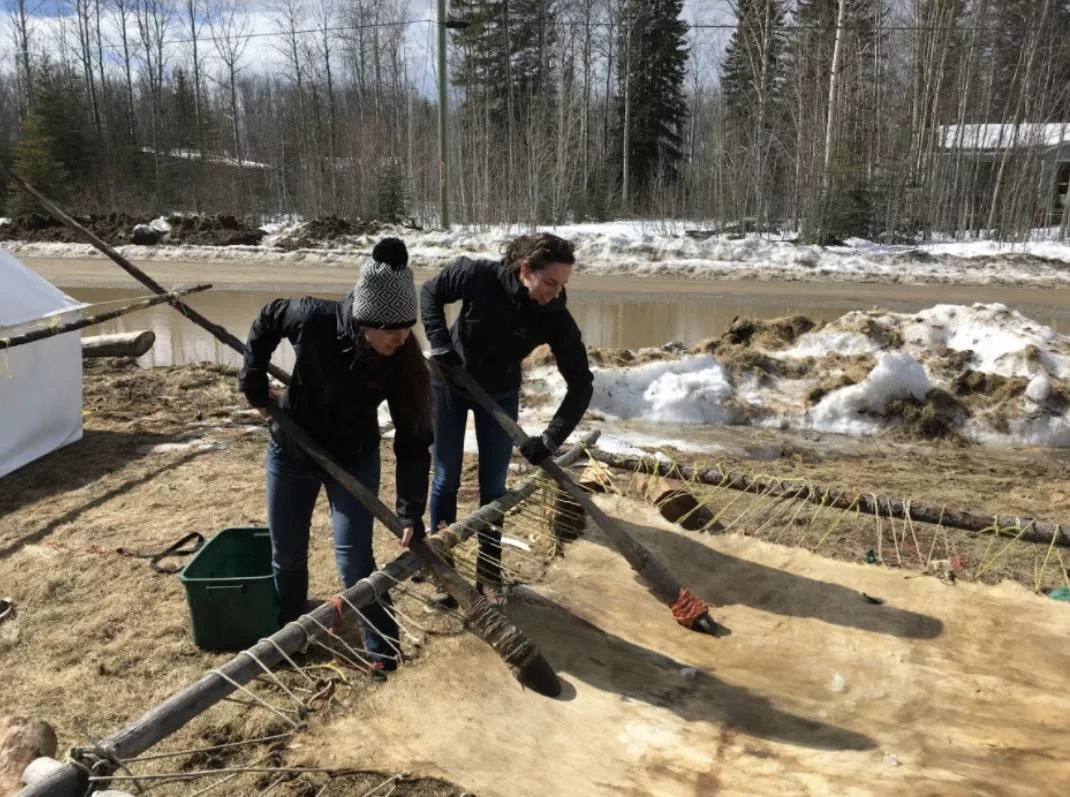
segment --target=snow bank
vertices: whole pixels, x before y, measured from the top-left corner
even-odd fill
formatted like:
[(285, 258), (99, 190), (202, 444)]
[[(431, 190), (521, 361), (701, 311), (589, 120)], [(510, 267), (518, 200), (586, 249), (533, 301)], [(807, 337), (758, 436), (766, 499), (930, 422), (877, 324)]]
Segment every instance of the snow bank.
[(720, 424), (733, 423), (736, 413), (725, 404), (734, 394), (728, 371), (711, 356), (702, 356), (679, 361), (655, 363), (622, 371), (600, 371), (595, 374), (594, 395), (591, 406), (608, 416), (620, 420), (642, 419), (655, 422), (687, 424), (698, 423)]
[[(596, 368), (592, 415), (623, 421), (638, 419), (675, 428), (665, 436), (688, 437), (679, 426), (741, 424), (868, 437), (899, 428), (924, 436), (956, 434), (983, 444), (1070, 447), (1070, 339), (1000, 304), (976, 304), (971, 306), (939, 305), (911, 315), (874, 311), (848, 313), (831, 323), (800, 336), (787, 349), (765, 350), (756, 345), (740, 358), (729, 343), (716, 349), (716, 355), (704, 354), (629, 368)], [(565, 387), (553, 368), (538, 368), (531, 373), (531, 390), (549, 391), (557, 401)], [(557, 402), (541, 401), (534, 415), (549, 416)]]
[[(1070, 245), (1039, 231), (1035, 239), (1018, 244), (1005, 244), (991, 240), (949, 241), (907, 246), (882, 245), (861, 239), (850, 239), (843, 246), (823, 247), (793, 243), (784, 236), (687, 234), (701, 229), (702, 224), (676, 221), (616, 222), (597, 224), (578, 224), (541, 228), (569, 238), (576, 244), (577, 271), (588, 274), (763, 279), (957, 283), (972, 284), (1070, 285)], [(497, 257), (510, 238), (533, 230), (516, 226), (454, 227), (447, 231), (417, 231), (401, 228), (385, 228), (374, 235), (348, 235), (315, 247), (280, 251), (279, 242), (300, 232), (304, 222), (292, 217), (281, 217), (263, 225), (266, 234), (260, 245), (227, 247), (191, 246), (119, 247), (124, 256), (145, 260), (304, 262), (322, 264), (346, 264), (358, 261), (383, 234), (403, 236), (409, 247), (414, 266), (436, 269), (460, 254)], [(6, 247), (21, 256), (86, 257), (93, 253), (89, 245), (11, 242)]]
[(1070, 379), (1070, 351), (1066, 337), (998, 303), (968, 306), (937, 305), (914, 314), (870, 312), (850, 313), (821, 329), (802, 336), (795, 346), (776, 355), (789, 358), (821, 357), (830, 352), (849, 356), (875, 353), (885, 348), (889, 340), (896, 340), (903, 350), (920, 359), (947, 350), (970, 355), (965, 365), (978, 372), (1009, 377), (1032, 377), (1043, 370), (1060, 379)]

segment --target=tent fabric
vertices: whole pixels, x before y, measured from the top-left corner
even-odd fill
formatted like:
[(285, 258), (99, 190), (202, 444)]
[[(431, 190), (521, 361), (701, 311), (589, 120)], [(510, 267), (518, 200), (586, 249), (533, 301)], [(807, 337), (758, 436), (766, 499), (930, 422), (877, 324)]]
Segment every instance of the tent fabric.
[[(82, 437), (82, 367), (80, 333), (71, 332), (0, 352), (0, 477)], [(78, 302), (39, 276), (7, 252), (0, 248), (0, 328), (24, 325), (79, 306)]]

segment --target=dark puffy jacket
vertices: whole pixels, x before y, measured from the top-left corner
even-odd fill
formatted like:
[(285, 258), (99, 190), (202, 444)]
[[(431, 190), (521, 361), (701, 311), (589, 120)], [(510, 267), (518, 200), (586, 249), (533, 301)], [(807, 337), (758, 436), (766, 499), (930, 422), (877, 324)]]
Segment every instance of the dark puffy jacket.
[[(264, 406), (268, 399), (267, 364), (282, 338), (290, 340), (297, 354), (290, 385), (280, 403), (314, 439), (325, 447), (343, 466), (352, 465), (365, 453), (377, 450), (381, 441), (376, 409), (386, 399), (395, 427), (397, 513), (403, 524), (420, 530), (427, 499), (432, 435), (430, 428), (422, 430), (400, 410), (397, 400), (410, 387), (401, 382), (396, 365), (367, 346), (352, 324), (352, 294), (340, 302), (309, 297), (294, 300), (278, 299), (265, 306), (251, 328), (239, 380), (240, 388), (253, 406)], [(312, 467), (312, 461), (273, 423), (271, 435), (288, 457)]]
[[(526, 289), (512, 270), (501, 261), (461, 257), (447, 266), (423, 285), (421, 292), (421, 312), (422, 322), (434, 354), (452, 347), (460, 356), (468, 373), (491, 394), (501, 394), (519, 389), (522, 377), (521, 363), (538, 345), (549, 344), (567, 386), (566, 395), (545, 433), (553, 447), (561, 445), (580, 421), (589, 404), (593, 391), (593, 379), (581, 333), (566, 305), (567, 298), (564, 289), (558, 298), (543, 306), (531, 300)], [(455, 301), (462, 301), (460, 313), (451, 330), (447, 329), (444, 306)]]

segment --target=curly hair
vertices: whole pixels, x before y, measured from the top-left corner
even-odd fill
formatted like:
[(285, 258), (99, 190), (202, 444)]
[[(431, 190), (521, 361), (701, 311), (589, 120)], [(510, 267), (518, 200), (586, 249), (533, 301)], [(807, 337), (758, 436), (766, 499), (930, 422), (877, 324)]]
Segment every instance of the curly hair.
[(504, 252), (505, 262), (510, 268), (519, 269), (521, 263), (526, 262), (532, 271), (539, 271), (553, 264), (573, 265), (575, 261), (573, 244), (569, 241), (553, 234), (544, 233), (532, 235), (526, 235), (518, 237), (509, 243)]

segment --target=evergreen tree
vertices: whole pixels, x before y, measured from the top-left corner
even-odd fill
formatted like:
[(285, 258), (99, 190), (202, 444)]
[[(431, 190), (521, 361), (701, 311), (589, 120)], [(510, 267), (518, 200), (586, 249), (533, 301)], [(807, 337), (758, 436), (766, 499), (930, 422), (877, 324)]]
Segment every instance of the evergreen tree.
[(169, 87), (169, 96), (165, 99), (174, 117), (169, 131), (169, 138), (181, 149), (193, 149), (197, 143), (195, 96), (192, 85), (185, 69), (178, 67), (173, 72), (174, 87)]
[(678, 175), (684, 126), (688, 115), (684, 87), (689, 49), (686, 38), (689, 25), (680, 18), (684, 0), (623, 0), (621, 32), (619, 38), (618, 105), (620, 162), (623, 163), (624, 127), (627, 123), (629, 200), (648, 198), (656, 178), (665, 183), (673, 183)]
[(727, 113), (731, 119), (745, 126), (770, 123), (768, 109), (782, 97), (784, 82), (785, 12), (782, 0), (740, 0), (737, 7), (737, 26), (727, 46), (721, 74), (721, 86)]
[[(67, 173), (60, 160), (56, 142), (49, 133), (49, 124), (46, 118), (35, 111), (31, 111), (22, 121), (22, 136), (14, 149), (13, 165), (16, 173), (34, 187), (53, 200), (63, 203), (67, 196)], [(9, 194), (8, 211), (13, 216), (45, 212), (34, 197), (20, 189), (13, 188)]]
[(83, 87), (62, 70), (45, 61), (34, 77), (35, 100), (30, 110), (43, 120), (48, 137), (54, 144), (53, 152), (72, 183), (80, 185), (88, 185), (94, 177), (99, 158), (94, 155), (93, 134), (88, 121), (90, 117)]
[(466, 89), (468, 101), (481, 100), (488, 107), (492, 121), (503, 127), (508, 122), (525, 122), (536, 101), (552, 94), (553, 84), (549, 56), (553, 42), (553, 0), (455, 0), (452, 5), (457, 17), (468, 25), (453, 34), (455, 48), (461, 53), (461, 61), (452, 78), (453, 84)]
[(391, 158), (382, 163), (377, 173), (375, 201), (376, 209), (376, 216), (379, 220), (393, 224), (402, 223), (406, 215), (406, 205), (404, 189), (404, 176), (401, 162), (396, 158)]

